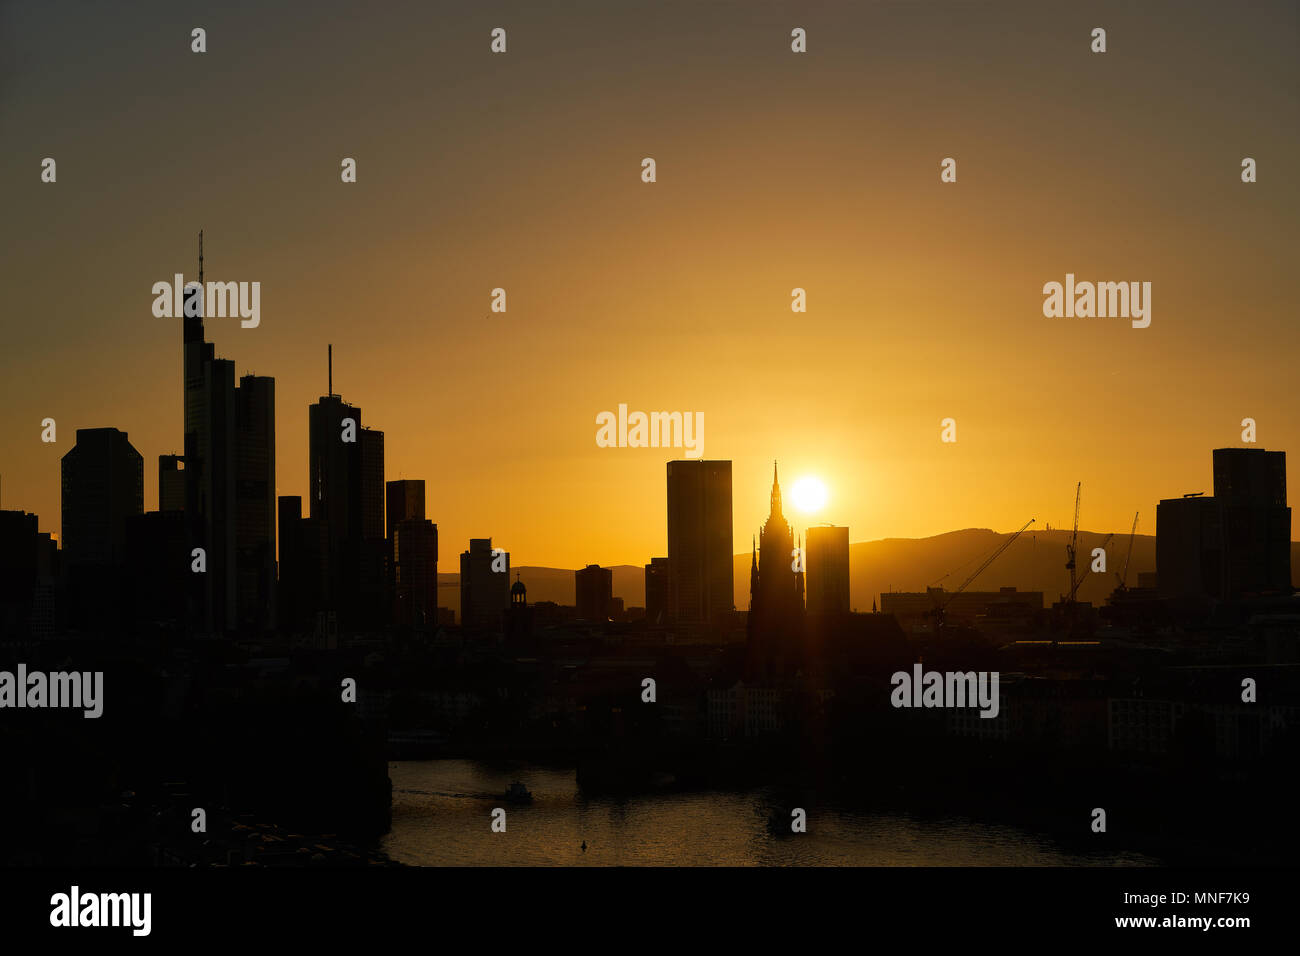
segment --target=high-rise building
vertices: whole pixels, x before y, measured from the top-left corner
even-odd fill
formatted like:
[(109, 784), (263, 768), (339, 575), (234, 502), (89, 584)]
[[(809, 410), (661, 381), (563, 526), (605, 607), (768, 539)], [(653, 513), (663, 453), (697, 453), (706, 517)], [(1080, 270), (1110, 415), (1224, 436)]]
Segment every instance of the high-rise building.
[(668, 557), (652, 557), (651, 562), (644, 566), (644, 580), (647, 624), (658, 625), (665, 623), (668, 606), (669, 578)]
[(849, 569), (849, 536), (847, 527), (817, 526), (808, 529), (805, 557), (807, 590), (806, 607), (808, 612), (814, 614), (847, 614), (850, 610)]
[(361, 408), (348, 404), (331, 392), (309, 408), (309, 516), (324, 522), (329, 540), (328, 567), (330, 608), (337, 610), (341, 621), (350, 628), (374, 627), (384, 622), (384, 560), (386, 552), (384, 530), (384, 432), (363, 427)]
[[(0, 511), (0, 638), (6, 641), (33, 636), (31, 627), (38, 596), (38, 589), (42, 579), (42, 536), (38, 530), (38, 515), (19, 511)], [(50, 578), (52, 569), (47, 566), (44, 570), (45, 579)]]
[[(401, 623), (410, 613), (400, 606), (397, 594), (397, 574), (395, 548), (397, 527), (404, 521), (413, 519), (421, 521), (425, 519), (425, 484), (423, 480), (403, 479), (385, 482), (385, 522), (386, 534), (385, 543), (386, 583), (387, 593), (391, 596), (394, 620)], [(433, 621), (436, 622), (436, 601)], [(436, 564), (436, 547), (434, 557)]]
[(507, 607), (509, 586), (509, 554), (503, 550), (495, 555), (490, 539), (470, 539), (470, 548), (460, 555), (460, 588), (462, 625), (467, 628), (489, 630), (502, 628), (502, 616)]
[(723, 614), (734, 609), (732, 534), (732, 464), (729, 460), (673, 460), (667, 463), (668, 615), (680, 625), (703, 625), (717, 622)]
[(385, 536), (384, 431), (368, 428), (362, 428), (359, 434), (361, 465), (360, 477), (361, 515), (361, 537), (367, 541), (382, 541)]
[(346, 543), (361, 538), (361, 458), (358, 434), (361, 428), (361, 409), (346, 403), (339, 396), (331, 394), (322, 397), (309, 408), (309, 516), (326, 522), (330, 542), (330, 575), (332, 587), (340, 586), (344, 574)]
[[(393, 592), (388, 589), (388, 576), (386, 571), (387, 547), (385, 526), (384, 432), (365, 427), (359, 434), (361, 465), (361, 540), (359, 546), (360, 565), (358, 575), (360, 623), (369, 629), (387, 623), (392, 608)], [(436, 541), (434, 553), (436, 562)]]
[(69, 622), (76, 627), (96, 630), (113, 629), (129, 610), (129, 595), (125, 594), (123, 570), (128, 564), (127, 519), (143, 512), (143, 458), (129, 443), (127, 434), (114, 428), (77, 429), (75, 446), (61, 458), (63, 558), (68, 577)]
[(575, 572), (575, 590), (578, 619), (586, 621), (604, 621), (609, 619), (612, 600), (612, 570), (592, 564)]
[(1160, 501), (1157, 512), (1157, 577), (1159, 590), (1166, 597), (1206, 597), (1222, 600), (1233, 600), (1258, 595), (1291, 593), (1290, 562), (1291, 513), (1286, 501), (1285, 453), (1245, 448), (1226, 448), (1213, 451), (1214, 496), (1192, 495)]
[(75, 446), (62, 457), (62, 542), (65, 561), (69, 567), (88, 565), (121, 567), (126, 561), (125, 533), (127, 517), (143, 513), (143, 458), (129, 442), (127, 433), (114, 428), (77, 429)]
[(425, 506), (425, 481), (417, 479), (401, 479), (387, 481), (385, 486), (386, 494), (386, 523), (389, 533), (400, 521), (411, 518), (422, 519), (427, 517)]
[[(204, 548), (206, 571), (190, 579), (193, 626), (202, 633), (221, 633), (241, 628), (263, 630), (274, 623), (275, 489), (274, 382), (270, 377), (244, 376), (236, 387), (234, 362), (216, 358), (214, 345), (205, 341), (202, 236), (200, 232), (199, 285), (186, 284), (183, 321), (184, 453), (184, 508), (190, 546)], [(164, 491), (160, 481), (160, 506)]]
[(330, 608), (328, 570), (329, 541), (327, 524), (321, 519), (302, 516), (302, 499), (298, 496), (281, 496), (278, 500), (279, 560), (279, 596), (278, 605), (280, 625), (285, 634), (311, 634), (316, 628), (316, 616)]
[(235, 454), (235, 532), (238, 622), (241, 628), (254, 631), (271, 629), (275, 626), (276, 550), (275, 410), (273, 378), (245, 374), (236, 390)]
[(184, 459), (182, 455), (160, 455), (158, 465), (158, 511), (183, 511), (185, 504), (185, 477), (183, 469)]
[(1157, 507), (1157, 571), (1158, 587), (1163, 596), (1175, 598), (1222, 595), (1223, 566), (1221, 517), (1215, 498), (1192, 494), (1181, 498), (1160, 500)]
[(422, 516), (400, 519), (392, 531), (393, 555), (393, 572), (396, 622), (401, 626), (422, 629), (435, 627), (437, 623), (438, 580), (437, 575), (438, 548), (437, 525)]
[(1291, 589), (1290, 549), (1291, 545), (1291, 511), (1287, 504), (1284, 452), (1242, 448), (1222, 448), (1213, 451), (1214, 497), (1220, 508), (1223, 539), (1223, 594), (1228, 597), (1274, 593), (1289, 593)]

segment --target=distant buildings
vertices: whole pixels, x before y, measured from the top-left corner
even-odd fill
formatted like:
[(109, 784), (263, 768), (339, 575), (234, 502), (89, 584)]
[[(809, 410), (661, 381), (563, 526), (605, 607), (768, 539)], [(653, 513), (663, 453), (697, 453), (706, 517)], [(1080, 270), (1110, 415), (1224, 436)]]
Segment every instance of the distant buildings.
[(509, 553), (502, 551), (495, 555), (490, 538), (470, 540), (470, 548), (460, 555), (460, 588), (462, 624), (468, 628), (488, 630), (501, 628), (503, 614), (508, 604), (509, 576)]
[(847, 527), (817, 526), (808, 529), (805, 554), (807, 591), (806, 607), (809, 614), (847, 614), (850, 610), (849, 573), (849, 533)]
[(576, 603), (578, 619), (586, 621), (604, 621), (610, 619), (612, 604), (612, 570), (592, 564), (575, 572), (575, 585)]
[(668, 609), (669, 591), (669, 580), (668, 557), (654, 557), (649, 564), (644, 566), (645, 609), (645, 619), (649, 625), (660, 625), (665, 623)]
[(668, 613), (678, 625), (703, 625), (717, 622), (723, 614), (734, 609), (732, 532), (732, 463), (728, 461), (702, 460), (678, 460), (667, 462)]
[(1157, 513), (1157, 580), (1161, 595), (1172, 598), (1203, 597), (1226, 600), (1265, 594), (1287, 594), (1291, 592), (1290, 544), (1292, 515), (1286, 501), (1285, 452), (1244, 448), (1222, 448), (1213, 451), (1214, 496), (1191, 495), (1159, 502)]
[(1002, 587), (997, 592), (968, 590), (954, 595), (940, 587), (930, 587), (924, 592), (883, 592), (880, 596), (880, 613), (894, 616), (901, 624), (912, 630), (919, 626), (929, 627), (935, 619), (935, 608), (944, 607), (944, 620), (953, 623), (973, 624), (981, 618), (993, 619), (1003, 628), (1028, 629), (1044, 610), (1044, 595), (1042, 591), (1021, 591), (1014, 587)]

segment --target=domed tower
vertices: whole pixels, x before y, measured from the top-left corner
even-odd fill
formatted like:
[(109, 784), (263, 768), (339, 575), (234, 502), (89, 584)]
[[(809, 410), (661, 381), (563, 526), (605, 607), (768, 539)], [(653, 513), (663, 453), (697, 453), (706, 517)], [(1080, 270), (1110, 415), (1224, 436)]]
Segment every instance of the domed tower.
[(527, 644), (531, 642), (532, 634), (532, 610), (526, 603), (526, 587), (519, 578), (519, 572), (516, 572), (516, 580), (510, 589), (510, 604), (507, 610), (505, 620), (505, 639), (512, 644)]

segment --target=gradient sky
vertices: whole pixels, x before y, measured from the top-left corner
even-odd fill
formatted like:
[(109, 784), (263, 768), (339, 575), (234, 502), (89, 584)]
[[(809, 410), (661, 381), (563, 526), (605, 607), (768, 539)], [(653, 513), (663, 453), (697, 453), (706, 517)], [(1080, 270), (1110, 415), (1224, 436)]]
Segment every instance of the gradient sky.
[[(1296, 4), (606, 2), (579, 3), (215, 4), (0, 3), (0, 250), (5, 298), (0, 355), (0, 506), (39, 512), (42, 530), (59, 531), (59, 463), (80, 427), (118, 426), (144, 456), (146, 508), (156, 507), (156, 456), (182, 450), (180, 323), (152, 316), (152, 283), (196, 270), (196, 232), (205, 230), (207, 279), (262, 282), (261, 327), (209, 318), (207, 335), (238, 370), (276, 377), (279, 494), (306, 493), (307, 407), (326, 391), (326, 343), (335, 344), (335, 390), (386, 433), (387, 478), (425, 478), (445, 570), (470, 536), (491, 536), (521, 564), (641, 563), (666, 551), (664, 463), (679, 451), (597, 448), (595, 415), (625, 402), (633, 409), (705, 412), (705, 457), (733, 459), (736, 551), (765, 518), (773, 458), (789, 478), (815, 473), (831, 488), (821, 520), (848, 525), (853, 540), (1070, 521), (1075, 481), (1083, 480), (1083, 525), (1126, 533), (1136, 509), (1150, 534), (1158, 498), (1211, 489), (1210, 449), (1239, 443), (1242, 417), (1257, 419), (1260, 446), (1292, 453), (1291, 497), (1297, 499), (1300, 197)], [(1042, 285), (1069, 272), (1081, 279), (1153, 282), (1151, 328), (1136, 331), (1123, 319), (1044, 319)], [(509, 53), (488, 52), (492, 27), (508, 29)], [(339, 182), (341, 157), (356, 157), (359, 183)], [(1107, 28), (1109, 53), (1088, 51), (1093, 26)], [(958, 183), (940, 184), (939, 161), (957, 158)], [(207, 28), (208, 53), (190, 53), (191, 27)], [(789, 52), (792, 27), (808, 30), (808, 54)], [(1240, 183), (1243, 156), (1259, 161), (1259, 183)], [(57, 419), (59, 443), (40, 443), (40, 420)], [(939, 442), (941, 418), (957, 419), (958, 443)], [(658, 160), (658, 183), (639, 181), (643, 156)], [(808, 314), (789, 311), (794, 286), (808, 290)], [(43, 157), (58, 160), (58, 183), (39, 182)], [(489, 312), (491, 289), (507, 289), (508, 313)]]

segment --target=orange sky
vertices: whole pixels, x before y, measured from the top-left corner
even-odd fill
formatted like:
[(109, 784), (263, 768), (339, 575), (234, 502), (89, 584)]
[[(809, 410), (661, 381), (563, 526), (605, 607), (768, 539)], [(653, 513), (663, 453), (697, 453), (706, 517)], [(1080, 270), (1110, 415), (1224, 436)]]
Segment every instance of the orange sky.
[[(210, 318), (207, 334), (238, 369), (276, 377), (279, 494), (306, 492), (307, 406), (326, 390), (325, 344), (335, 344), (335, 390), (386, 433), (387, 477), (425, 478), (445, 570), (472, 536), (491, 536), (521, 564), (642, 563), (666, 550), (664, 463), (680, 451), (597, 448), (595, 415), (618, 408), (704, 412), (706, 457), (733, 459), (736, 551), (765, 517), (773, 457), (785, 476), (820, 475), (832, 496), (820, 519), (849, 526), (852, 540), (1070, 521), (1077, 480), (1083, 480), (1085, 527), (1126, 532), (1137, 509), (1150, 534), (1157, 498), (1211, 489), (1210, 449), (1239, 443), (1242, 417), (1257, 419), (1259, 446), (1300, 453), (1296, 397), (1298, 240), (1296, 8), (1281, 2), (1241, 12), (1206, 4), (1099, 5), (1082, 12), (1047, 4), (650, 4), (495, 5), (493, 11), (323, 4), (289, 16), (242, 4), (216, 10), (161, 5), (133, 27), (104, 10), (78, 10), (84, 29), (46, 8), (1, 11), (0, 176), (5, 301), (0, 414), (0, 505), (39, 512), (43, 530), (59, 530), (59, 464), (78, 427), (121, 427), (146, 459), (146, 507), (156, 507), (156, 455), (182, 450), (180, 326), (150, 314), (152, 283), (195, 270), (195, 234), (205, 229), (208, 279), (262, 282), (260, 328)], [(1152, 323), (1042, 317), (1042, 285), (1070, 272), (1082, 280), (1152, 281)], [(209, 53), (189, 53), (191, 26), (207, 25)], [(488, 53), (489, 29), (507, 27), (509, 53)], [(788, 52), (793, 25), (808, 29), (809, 54)], [(1107, 26), (1110, 52), (1090, 54), (1087, 35)], [(358, 183), (339, 183), (341, 157), (358, 159)], [(1258, 159), (1259, 183), (1240, 183), (1241, 157)], [(57, 158), (58, 183), (39, 183), (42, 157)], [(957, 158), (958, 183), (940, 184), (939, 161)], [(40, 443), (40, 419), (57, 419), (59, 443)], [(790, 313), (790, 290), (807, 289), (808, 314)], [(658, 183), (640, 182), (641, 157), (657, 159)], [(957, 419), (957, 444), (939, 442), (942, 418)], [(507, 289), (508, 312), (489, 312), (492, 288)]]

